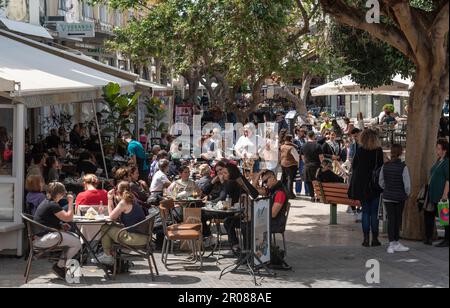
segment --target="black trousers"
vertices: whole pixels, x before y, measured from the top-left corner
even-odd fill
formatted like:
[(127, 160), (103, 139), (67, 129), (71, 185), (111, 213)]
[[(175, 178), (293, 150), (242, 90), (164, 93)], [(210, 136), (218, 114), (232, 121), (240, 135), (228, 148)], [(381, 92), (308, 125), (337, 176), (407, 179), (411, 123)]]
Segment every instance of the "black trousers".
[[(424, 211), (425, 231), (426, 240), (433, 240), (435, 230), (436, 226), (437, 208), (437, 204), (436, 207), (436, 212), (432, 212)], [(445, 227), (445, 240), (449, 242), (449, 227)]]
[(281, 181), (286, 188), (289, 195), (289, 199), (295, 197), (294, 190), (294, 183), (295, 177), (298, 171), (298, 166), (293, 166), (289, 167), (282, 167), (282, 177)]
[(387, 212), (388, 226), (388, 236), (390, 242), (395, 242), (400, 240), (400, 230), (402, 223), (403, 214), (404, 208), (404, 202), (385, 202), (385, 207)]
[(239, 214), (235, 216), (226, 218), (224, 221), (224, 226), (227, 232), (229, 242), (232, 247), (239, 244), (239, 240), (235, 230), (240, 228), (243, 238), (243, 243), (244, 247), (240, 247), (244, 249), (249, 249), (251, 246), (250, 239), (251, 241), (251, 236), (249, 237), (247, 233), (251, 233), (251, 222), (241, 222), (241, 218)]

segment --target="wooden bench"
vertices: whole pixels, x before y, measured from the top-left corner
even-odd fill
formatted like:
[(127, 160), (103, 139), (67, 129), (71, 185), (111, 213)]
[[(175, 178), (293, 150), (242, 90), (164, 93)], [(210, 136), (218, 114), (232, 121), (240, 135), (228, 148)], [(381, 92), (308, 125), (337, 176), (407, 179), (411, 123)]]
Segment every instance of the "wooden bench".
[(326, 204), (330, 204), (330, 225), (337, 225), (337, 205), (339, 204), (353, 206), (357, 207), (361, 207), (360, 201), (354, 200), (348, 198), (348, 192), (349, 186), (348, 184), (334, 183), (322, 183), (315, 180), (313, 183), (315, 195), (319, 198), (321, 202)]

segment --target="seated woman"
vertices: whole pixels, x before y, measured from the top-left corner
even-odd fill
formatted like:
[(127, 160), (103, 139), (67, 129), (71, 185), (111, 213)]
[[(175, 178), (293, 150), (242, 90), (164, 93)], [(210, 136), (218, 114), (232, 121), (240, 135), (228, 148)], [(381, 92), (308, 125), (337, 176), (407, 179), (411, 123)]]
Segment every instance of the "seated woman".
[(196, 183), (199, 188), (204, 196), (206, 196), (211, 192), (213, 184), (211, 183), (213, 179), (211, 176), (211, 169), (208, 164), (204, 164), (200, 166), (199, 170), (200, 174), (200, 178)]
[(106, 206), (108, 202), (107, 191), (102, 189), (97, 189), (99, 182), (98, 177), (93, 174), (86, 174), (83, 178), (84, 191), (77, 195), (76, 202), (76, 207), (83, 205), (98, 205), (102, 204)]
[(25, 188), (27, 192), (26, 198), (26, 202), (30, 207), (30, 212), (33, 217), (38, 207), (46, 198), (45, 194), (43, 192), (45, 183), (42, 177), (38, 175), (31, 175), (26, 178)]
[(49, 156), (46, 161), (45, 165), (44, 174), (44, 178), (47, 184), (48, 183), (55, 182), (55, 181), (59, 181), (60, 177), (60, 174), (61, 166), (58, 160), (55, 156)]
[(175, 199), (180, 198), (186, 198), (199, 196), (202, 192), (194, 181), (190, 179), (190, 169), (186, 166), (182, 166), (179, 171), (180, 179), (174, 182), (169, 186), (168, 191), (168, 195), (174, 197)]
[[(47, 227), (62, 230), (62, 241), (59, 246), (67, 249), (62, 255), (58, 263), (53, 266), (53, 270), (58, 277), (65, 280), (65, 259), (69, 260), (74, 258), (81, 248), (82, 244), (79, 238), (73, 234), (66, 231), (71, 227), (68, 223), (73, 220), (73, 195), (68, 195), (63, 184), (58, 182), (53, 182), (48, 185), (47, 192), (47, 199), (42, 202), (37, 209), (34, 218), (35, 221)], [(36, 238), (33, 242), (34, 247), (48, 248), (58, 243), (60, 239), (58, 233), (54, 232), (40, 231), (42, 232), (36, 234)], [(58, 202), (66, 196), (68, 203), (68, 210), (64, 211), (58, 203)]]
[(82, 152), (80, 155), (79, 161), (77, 165), (77, 172), (80, 174), (96, 174), (96, 173), (98, 169), (95, 156), (91, 153), (89, 152)]
[(232, 199), (232, 204), (238, 203), (240, 199), (241, 193), (241, 186), (237, 183), (236, 179), (240, 177), (240, 173), (238, 167), (233, 164), (227, 163), (226, 168), (222, 168), (220, 172), (219, 177), (223, 183), (221, 187), (221, 190), (218, 197), (212, 200), (213, 204), (220, 201), (225, 201), (228, 196)]
[(137, 200), (142, 206), (146, 203), (149, 196), (148, 190), (149, 190), (147, 183), (144, 181), (139, 179), (139, 171), (138, 167), (132, 165), (129, 169), (130, 186), (132, 192), (137, 199)]
[(323, 160), (321, 164), (321, 168), (317, 171), (316, 177), (319, 182), (326, 183), (344, 183), (344, 178), (341, 177), (336, 174), (332, 171), (332, 163), (330, 160), (326, 159), (324, 160)]
[[(130, 232), (123, 233), (119, 239), (118, 235), (120, 230), (124, 227), (130, 227), (146, 219), (143, 208), (137, 204), (134, 196), (131, 191), (130, 182), (120, 182), (117, 187), (117, 190), (112, 190), (108, 192), (108, 202), (109, 218), (114, 221), (118, 221), (120, 220), (123, 225), (105, 226), (102, 227), (103, 236), (101, 241), (104, 253), (98, 257), (100, 262), (107, 265), (114, 265), (114, 258), (112, 255), (112, 245), (119, 242), (131, 246), (138, 246), (145, 245), (148, 240), (148, 235), (140, 234), (138, 230), (130, 230)], [(114, 198), (116, 197), (120, 200), (116, 207), (114, 207)]]

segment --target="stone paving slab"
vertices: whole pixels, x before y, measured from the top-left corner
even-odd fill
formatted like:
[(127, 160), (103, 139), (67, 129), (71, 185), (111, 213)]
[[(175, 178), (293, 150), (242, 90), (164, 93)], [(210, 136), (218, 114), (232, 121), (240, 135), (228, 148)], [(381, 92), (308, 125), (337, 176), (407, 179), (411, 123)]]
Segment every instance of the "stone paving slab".
[[(432, 287), (449, 288), (449, 250), (425, 246), (418, 242), (405, 242), (412, 250), (407, 253), (388, 255), (385, 247), (365, 248), (361, 246), (361, 226), (354, 222), (354, 216), (345, 213), (346, 207), (339, 207), (338, 221), (340, 224), (336, 226), (329, 226), (329, 207), (321, 204), (312, 204), (306, 201), (295, 200), (292, 205), (288, 228), (286, 235), (288, 247), (288, 256), (287, 261), (294, 271), (278, 271), (275, 277), (258, 278), (258, 282), (265, 288), (353, 288), (379, 287), (383, 288), (400, 287)], [(59, 287), (96, 288), (114, 287), (123, 288), (255, 288), (249, 273), (229, 274), (219, 280), (220, 270), (233, 263), (233, 259), (223, 259), (218, 266), (213, 259), (206, 260), (203, 271), (189, 270), (167, 271), (160, 261), (160, 253), (155, 256), (161, 275), (152, 281), (145, 261), (136, 261), (131, 273), (119, 275), (115, 281), (103, 279), (103, 272), (94, 266), (87, 266), (82, 269), (81, 285), (70, 285), (56, 278), (51, 272), (51, 264), (44, 260), (34, 261), (30, 281), (26, 286), (23, 282), (23, 274), (26, 262), (22, 259), (0, 257), (0, 287), (47, 288)], [(380, 284), (369, 285), (366, 281), (366, 262), (373, 259), (380, 263)], [(383, 242), (388, 243), (384, 237)]]

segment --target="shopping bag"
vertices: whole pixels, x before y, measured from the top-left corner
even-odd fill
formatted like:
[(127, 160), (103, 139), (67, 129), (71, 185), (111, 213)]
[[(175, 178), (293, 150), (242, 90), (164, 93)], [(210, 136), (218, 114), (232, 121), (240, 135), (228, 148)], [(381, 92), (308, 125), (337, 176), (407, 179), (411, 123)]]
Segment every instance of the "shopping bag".
[(449, 202), (447, 199), (446, 201), (440, 202), (438, 204), (438, 209), (440, 226), (443, 227), (448, 227), (449, 225)]

